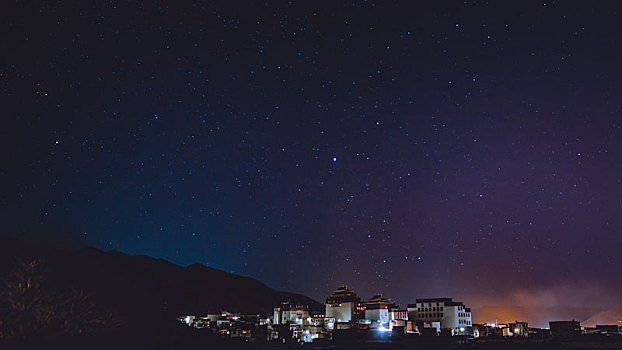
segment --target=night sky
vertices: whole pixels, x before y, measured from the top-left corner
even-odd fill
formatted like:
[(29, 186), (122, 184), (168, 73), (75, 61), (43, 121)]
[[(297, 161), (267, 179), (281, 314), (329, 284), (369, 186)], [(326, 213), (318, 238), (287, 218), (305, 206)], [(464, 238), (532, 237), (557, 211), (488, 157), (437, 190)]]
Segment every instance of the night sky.
[(561, 1), (333, 1), (10, 1), (3, 5), (0, 84), (2, 112), (0, 134), (0, 217), (4, 234), (27, 236), (35, 232), (66, 237), (83, 245), (159, 257), (184, 265), (196, 262), (259, 279), (274, 288), (303, 293), (322, 301), (338, 284), (346, 283), (365, 299), (379, 291), (403, 304), (425, 297), (454, 297), (470, 306), (534, 304), (611, 307), (621, 304), (622, 190), (622, 6), (619, 2)]

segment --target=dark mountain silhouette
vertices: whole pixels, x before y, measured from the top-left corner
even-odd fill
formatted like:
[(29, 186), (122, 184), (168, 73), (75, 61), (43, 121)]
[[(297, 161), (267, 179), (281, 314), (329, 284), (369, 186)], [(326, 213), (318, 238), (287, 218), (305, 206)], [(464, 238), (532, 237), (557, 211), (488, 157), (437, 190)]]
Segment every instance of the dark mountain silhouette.
[(70, 287), (85, 291), (96, 305), (108, 311), (116, 312), (123, 325), (123, 331), (133, 334), (135, 339), (142, 338), (156, 339), (171, 327), (176, 316), (187, 314), (203, 314), (224, 310), (249, 314), (268, 312), (284, 301), (300, 305), (307, 305), (313, 310), (321, 310), (323, 305), (303, 295), (277, 291), (252, 278), (239, 276), (199, 264), (183, 267), (164, 260), (141, 255), (130, 255), (115, 251), (105, 252), (94, 248), (70, 249), (40, 245), (0, 236), (0, 276), (5, 276), (20, 262), (36, 259), (40, 260), (45, 270), (46, 287), (62, 291)]

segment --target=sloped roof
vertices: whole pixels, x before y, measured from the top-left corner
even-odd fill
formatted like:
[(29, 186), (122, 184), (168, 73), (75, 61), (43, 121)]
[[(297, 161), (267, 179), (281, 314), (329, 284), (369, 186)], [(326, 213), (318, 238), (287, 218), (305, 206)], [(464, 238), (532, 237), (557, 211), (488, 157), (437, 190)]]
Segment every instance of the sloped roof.
[(360, 302), (360, 297), (352, 290), (346, 285), (342, 285), (336, 289), (327, 297), (326, 302), (327, 304), (331, 304), (345, 302)]

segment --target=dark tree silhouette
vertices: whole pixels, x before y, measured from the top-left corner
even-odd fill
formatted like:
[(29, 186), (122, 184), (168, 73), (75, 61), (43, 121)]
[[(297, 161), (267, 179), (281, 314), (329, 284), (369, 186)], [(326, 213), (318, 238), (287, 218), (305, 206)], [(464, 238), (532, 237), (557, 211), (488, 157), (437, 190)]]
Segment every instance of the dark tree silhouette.
[(9, 275), (4, 278), (0, 287), (0, 339), (29, 339), (92, 334), (115, 328), (120, 324), (114, 314), (101, 312), (84, 292), (71, 288), (55, 293), (49, 286), (42, 264), (39, 260), (33, 260), (28, 262), (19, 264)]

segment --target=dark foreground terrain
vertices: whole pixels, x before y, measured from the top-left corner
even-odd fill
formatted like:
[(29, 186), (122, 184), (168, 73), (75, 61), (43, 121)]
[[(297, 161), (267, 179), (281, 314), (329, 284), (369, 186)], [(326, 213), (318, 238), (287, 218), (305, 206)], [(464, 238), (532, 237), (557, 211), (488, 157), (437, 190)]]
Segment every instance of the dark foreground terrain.
[(116, 346), (143, 348), (176, 348), (181, 344), (202, 344), (216, 342), (215, 337), (207, 332), (197, 332), (176, 322), (176, 316), (188, 314), (203, 314), (223, 310), (248, 314), (269, 312), (283, 301), (320, 308), (321, 304), (303, 295), (277, 291), (254, 279), (235, 275), (198, 264), (182, 267), (163, 260), (144, 256), (129, 255), (118, 252), (105, 252), (92, 248), (73, 249), (38, 245), (0, 236), (0, 350), (9, 346), (23, 348), (54, 344), (80, 347), (88, 344), (89, 348), (109, 348)]
[(133, 256), (115, 252), (105, 252), (91, 248), (79, 249), (55, 248), (0, 237), (0, 349), (180, 349), (184, 348), (227, 349), (344, 349), (537, 349), (622, 349), (622, 337), (597, 337), (585, 336), (572, 339), (516, 340), (499, 339), (474, 340), (451, 338), (428, 338), (408, 335), (381, 342), (363, 342), (353, 339), (312, 344), (291, 344), (248, 342), (235, 339), (220, 338), (207, 329), (193, 329), (175, 320), (177, 316), (187, 314), (201, 314), (222, 310), (248, 314), (269, 312), (273, 306), (287, 300), (319, 309), (323, 306), (303, 295), (276, 291), (256, 280), (231, 274), (197, 264), (185, 268), (165, 261), (144, 256)]
[[(182, 332), (174, 332), (164, 336), (156, 337), (151, 341), (146, 341), (139, 344), (139, 348), (152, 349), (178, 349), (190, 347), (195, 349), (252, 350), (288, 350), (292, 349), (309, 350), (333, 349), (338, 350), (372, 349), (383, 350), (477, 350), (494, 350), (498, 349), (521, 350), (537, 350), (560, 349), (566, 350), (579, 349), (594, 349), (601, 350), (622, 349), (622, 342), (596, 341), (550, 340), (538, 342), (514, 342), (510, 341), (476, 342), (465, 344), (461, 344), (439, 341), (416, 341), (400, 343), (393, 343), (363, 344), (359, 343), (339, 344), (328, 342), (320, 344), (289, 344), (267, 343), (257, 344), (240, 342), (235, 340), (202, 337)], [(24, 342), (3, 344), (0, 348), (5, 349), (94, 349), (128, 349), (137, 345), (136, 341), (124, 341), (123, 337), (111, 335), (98, 337), (88, 337), (68, 339), (52, 342)]]

